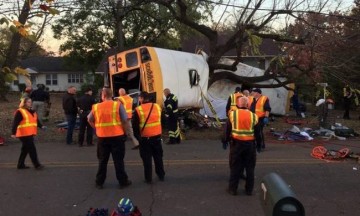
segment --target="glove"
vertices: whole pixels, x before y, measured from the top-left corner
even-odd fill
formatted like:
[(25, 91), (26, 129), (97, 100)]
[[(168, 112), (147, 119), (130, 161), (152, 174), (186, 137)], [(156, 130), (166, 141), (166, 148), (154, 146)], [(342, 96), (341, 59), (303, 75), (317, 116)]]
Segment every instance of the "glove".
[(264, 125), (267, 125), (269, 122), (269, 118), (267, 117), (266, 116), (263, 120)]

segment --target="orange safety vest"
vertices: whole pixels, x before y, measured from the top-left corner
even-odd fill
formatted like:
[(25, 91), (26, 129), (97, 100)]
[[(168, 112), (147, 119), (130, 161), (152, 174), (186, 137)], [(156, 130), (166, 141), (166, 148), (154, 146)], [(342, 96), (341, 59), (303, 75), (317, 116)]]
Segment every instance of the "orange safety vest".
[(232, 126), (232, 128), (231, 135), (233, 139), (244, 141), (247, 141), (254, 140), (254, 128), (258, 121), (258, 119), (257, 115), (246, 109), (240, 109), (230, 112), (229, 118)]
[(120, 96), (119, 99), (120, 101), (123, 105), (126, 111), (128, 119), (131, 119), (132, 117), (132, 112), (133, 98), (128, 95), (123, 95), (125, 96)]
[(264, 107), (265, 103), (268, 98), (265, 96), (260, 96), (256, 102), (255, 110), (255, 114), (260, 118), (265, 116), (265, 112)]
[[(153, 103), (146, 103), (141, 105), (136, 108), (136, 111), (139, 117), (140, 122), (139, 125), (141, 136), (142, 137), (149, 137), (161, 135), (162, 131), (161, 122), (161, 109), (159, 105), (155, 103), (154, 104), (149, 118), (145, 126), (145, 128), (144, 126), (145, 122), (148, 117), (152, 104)], [(144, 128), (142, 131), (143, 126)]]
[(253, 103), (254, 97), (252, 96), (248, 96), (248, 101), (249, 99), (248, 104), (248, 108), (250, 111), (251, 105)]
[(19, 124), (17, 128), (16, 135), (16, 137), (21, 137), (35, 135), (37, 134), (37, 115), (36, 113), (32, 114), (26, 109), (22, 108), (18, 109), (18, 110), (22, 115), (23, 118)]
[(237, 92), (230, 95), (230, 100), (231, 100), (229, 112), (235, 110), (239, 109), (237, 107), (237, 102), (236, 102), (238, 97), (242, 97), (244, 95), (241, 93)]
[(124, 135), (124, 130), (121, 122), (121, 118), (119, 112), (120, 106), (120, 102), (108, 100), (101, 103), (96, 104), (92, 106), (92, 111), (95, 121), (96, 135), (99, 137), (111, 137)]

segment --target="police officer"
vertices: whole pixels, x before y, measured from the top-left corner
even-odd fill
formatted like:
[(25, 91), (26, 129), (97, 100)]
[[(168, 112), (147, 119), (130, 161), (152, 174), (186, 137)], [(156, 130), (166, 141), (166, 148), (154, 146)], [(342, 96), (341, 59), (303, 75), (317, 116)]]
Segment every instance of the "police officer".
[(160, 181), (164, 181), (165, 173), (163, 163), (163, 151), (161, 141), (162, 126), (161, 125), (161, 109), (159, 105), (155, 103), (150, 102), (149, 96), (147, 92), (142, 92), (139, 97), (141, 105), (136, 108), (133, 117), (133, 128), (135, 136), (139, 139), (140, 143), (140, 155), (142, 159), (144, 168), (145, 182), (151, 185), (152, 181), (152, 157), (155, 165), (155, 171)]
[(111, 152), (114, 163), (117, 179), (121, 188), (129, 186), (132, 182), (128, 180), (128, 177), (124, 167), (125, 145), (125, 138), (126, 140), (124, 129), (127, 123), (127, 115), (123, 106), (120, 102), (112, 100), (112, 90), (109, 88), (102, 88), (102, 100), (103, 102), (93, 105), (91, 112), (88, 116), (88, 120), (91, 126), (96, 129), (96, 134), (98, 137), (98, 147), (97, 151), (99, 162), (98, 171), (96, 177), (96, 188), (102, 189), (106, 178), (107, 166), (110, 154)]
[(15, 113), (12, 130), (11, 138), (19, 138), (22, 144), (21, 152), (19, 158), (18, 162), (17, 169), (28, 169), (29, 167), (25, 165), (25, 160), (27, 155), (29, 154), (32, 162), (35, 168), (35, 169), (39, 170), (45, 168), (40, 163), (38, 159), (37, 153), (34, 141), (34, 137), (37, 133), (37, 127), (42, 128), (47, 128), (41, 124), (38, 117), (36, 112), (31, 109), (32, 105), (32, 100), (27, 97), (22, 99), (19, 108)]
[(269, 116), (271, 109), (268, 97), (263, 95), (261, 89), (257, 88), (253, 89), (252, 93), (253, 99), (252, 103), (250, 107), (250, 110), (258, 116), (259, 120), (259, 124), (255, 127), (256, 141), (257, 151), (259, 152), (264, 149), (265, 149), (265, 143), (263, 131), (264, 126), (269, 123)]
[(169, 140), (166, 144), (173, 144), (178, 143), (178, 145), (181, 141), (180, 134), (180, 129), (178, 126), (178, 101), (177, 97), (174, 94), (173, 95), (167, 87), (165, 90), (164, 88), (164, 94), (166, 98), (164, 102), (166, 116), (168, 120), (169, 136)]
[(227, 116), (229, 113), (229, 111), (236, 110), (237, 108), (236, 102), (237, 98), (243, 96), (242, 92), (241, 94), (241, 89), (240, 87), (236, 87), (235, 90), (235, 92), (229, 96), (226, 107), (226, 112)]
[(79, 147), (82, 147), (83, 145), (85, 133), (86, 130), (86, 141), (88, 146), (92, 146), (93, 144), (92, 140), (93, 138), (93, 129), (90, 125), (87, 120), (87, 117), (91, 110), (92, 106), (92, 105), (96, 103), (95, 99), (92, 95), (94, 91), (90, 88), (85, 89), (85, 93), (82, 97), (81, 96), (77, 102), (78, 109), (79, 111), (80, 121), (79, 134), (78, 139)]
[(223, 140), (224, 143), (230, 143), (230, 176), (229, 185), (227, 189), (227, 192), (232, 195), (237, 195), (237, 192), (239, 181), (244, 169), (246, 170), (246, 176), (245, 193), (248, 195), (252, 195), (254, 184), (254, 172), (256, 161), (256, 157), (254, 130), (255, 126), (258, 122), (258, 117), (252, 112), (247, 109), (248, 105), (248, 97), (238, 97), (237, 102), (239, 109), (235, 110), (229, 112), (229, 116)]
[(133, 104), (133, 98), (129, 96), (126, 92), (124, 88), (120, 88), (119, 91), (119, 96), (117, 99), (122, 103), (125, 108), (127, 115), (128, 120), (127, 118), (128, 124), (126, 130), (126, 135), (130, 137), (132, 141), (134, 146), (132, 149), (134, 150), (139, 148), (139, 143), (135, 136), (134, 135), (132, 125), (132, 121), (131, 121), (133, 113), (133, 108), (132, 110)]

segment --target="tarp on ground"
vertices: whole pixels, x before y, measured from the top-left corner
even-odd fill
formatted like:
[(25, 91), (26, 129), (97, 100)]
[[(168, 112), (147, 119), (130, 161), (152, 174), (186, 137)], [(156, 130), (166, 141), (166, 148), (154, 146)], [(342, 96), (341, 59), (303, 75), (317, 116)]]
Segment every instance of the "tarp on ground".
[[(207, 96), (217, 114), (220, 119), (226, 119), (226, 113), (225, 111), (227, 102), (229, 95), (233, 93), (236, 87), (241, 85), (234, 82), (230, 80), (224, 79), (214, 82), (208, 89)], [(262, 88), (262, 93), (269, 98), (272, 109), (271, 113), (278, 115), (285, 115), (289, 110), (290, 99), (293, 93), (290, 91), (282, 87), (278, 88)], [(265, 71), (242, 63), (239, 63), (237, 67), (237, 71), (232, 72), (240, 76), (246, 76), (251, 77), (262, 76)], [(203, 101), (205, 107), (199, 111), (203, 115), (207, 115), (211, 117), (214, 117), (206, 101)], [(270, 80), (263, 82), (258, 83), (260, 84), (265, 84), (278, 83), (274, 80)], [(234, 60), (226, 59), (223, 61), (228, 61), (227, 64), (232, 64), (230, 62)], [(215, 71), (216, 73), (221, 71)]]

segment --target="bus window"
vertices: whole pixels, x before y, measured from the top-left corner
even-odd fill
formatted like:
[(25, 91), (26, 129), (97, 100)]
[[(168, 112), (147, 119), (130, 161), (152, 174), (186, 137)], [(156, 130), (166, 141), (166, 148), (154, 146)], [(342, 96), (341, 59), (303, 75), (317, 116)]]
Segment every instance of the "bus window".
[(192, 88), (193, 86), (197, 86), (199, 85), (200, 77), (197, 71), (193, 69), (189, 70), (189, 71), (190, 87)]
[(137, 53), (135, 52), (130, 52), (132, 53), (128, 53), (125, 55), (126, 61), (126, 66), (129, 68), (133, 67), (138, 66), (138, 62)]

